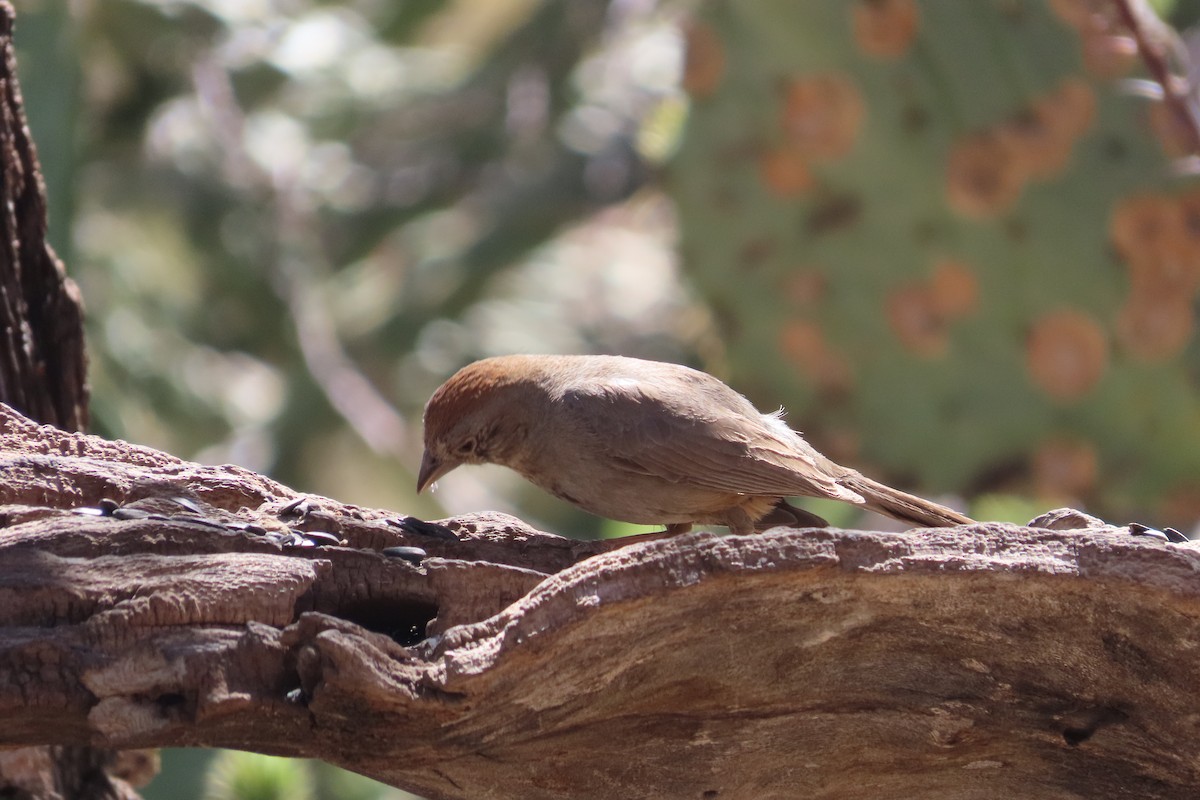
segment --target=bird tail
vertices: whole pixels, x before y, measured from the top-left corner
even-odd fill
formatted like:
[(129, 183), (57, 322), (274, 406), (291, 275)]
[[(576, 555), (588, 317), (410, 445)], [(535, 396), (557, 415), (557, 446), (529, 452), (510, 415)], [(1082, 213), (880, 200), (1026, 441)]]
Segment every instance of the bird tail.
[(868, 509), (904, 522), (924, 527), (943, 527), (975, 523), (972, 519), (947, 507), (895, 489), (856, 473), (837, 480), (840, 485), (862, 496), (865, 501), (863, 505)]

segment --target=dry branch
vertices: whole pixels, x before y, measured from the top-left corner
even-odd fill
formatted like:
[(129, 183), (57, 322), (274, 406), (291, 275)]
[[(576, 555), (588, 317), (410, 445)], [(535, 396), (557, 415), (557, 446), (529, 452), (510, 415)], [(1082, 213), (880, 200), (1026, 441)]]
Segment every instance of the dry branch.
[[(203, 745), (321, 758), (432, 798), (1097, 797), (1192, 797), (1200, 772), (1196, 756), (1200, 627), (1200, 558), (1191, 547), (1129, 536), (1127, 529), (1053, 530), (1000, 525), (893, 534), (818, 529), (724, 538), (705, 533), (628, 544), (573, 542), (495, 515), (447, 522), (457, 541), (388, 524), (388, 514), (306, 497), (237, 467), (200, 467), (148, 449), (33, 425), (5, 407), (0, 413), (0, 716), (0, 744), (128, 748)], [(346, 546), (289, 546), (293, 530), (323, 531), (341, 538)], [(427, 557), (388, 558), (377, 551), (392, 546), (420, 547)]]

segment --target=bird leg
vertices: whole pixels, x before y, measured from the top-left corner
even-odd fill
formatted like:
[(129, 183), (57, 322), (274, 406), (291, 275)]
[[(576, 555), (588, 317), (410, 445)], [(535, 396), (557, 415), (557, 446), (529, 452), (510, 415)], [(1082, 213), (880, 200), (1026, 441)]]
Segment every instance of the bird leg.
[(755, 533), (755, 525), (754, 521), (746, 511), (740, 507), (734, 507), (725, 512), (723, 523), (728, 527), (731, 534), (736, 535), (749, 535)]

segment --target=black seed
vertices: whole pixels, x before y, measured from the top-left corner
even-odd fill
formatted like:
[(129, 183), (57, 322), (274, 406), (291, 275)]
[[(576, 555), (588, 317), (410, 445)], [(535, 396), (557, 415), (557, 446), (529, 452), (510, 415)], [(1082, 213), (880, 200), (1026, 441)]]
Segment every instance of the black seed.
[(168, 498), (183, 508), (196, 514), (203, 515), (204, 513), (200, 506), (188, 497), (182, 496), (172, 496)]
[(225, 524), (205, 517), (183, 516), (173, 518), (175, 519), (184, 520), (192, 524), (224, 531), (228, 528)]
[(71, 513), (79, 515), (94, 516), (100, 517), (103, 516), (109, 516), (102, 509), (93, 507), (78, 507), (72, 509)]
[(295, 531), (300, 535), (311, 541), (316, 545), (337, 546), (342, 544), (342, 540), (335, 535), (327, 532), (319, 531)]
[(308, 498), (303, 495), (292, 500), (283, 506), (278, 512), (280, 516), (286, 516), (291, 515), (304, 516), (309, 512)]
[(390, 558), (398, 558), (418, 565), (427, 555), (426, 551), (418, 547), (404, 546), (395, 546), (382, 549), (382, 554)]
[(1170, 537), (1163, 532), (1140, 523), (1130, 523), (1127, 527), (1132, 535), (1137, 536), (1144, 536), (1157, 539), (1163, 541), (1170, 541)]
[(428, 537), (450, 541), (459, 541), (458, 537), (447, 527), (424, 521), (411, 516), (399, 518), (387, 518), (386, 523), (391, 526), (399, 528), (405, 532)]
[(1168, 527), (1162, 530), (1166, 535), (1169, 541), (1177, 543), (1187, 542), (1190, 541), (1188, 537), (1178, 530), (1172, 527)]

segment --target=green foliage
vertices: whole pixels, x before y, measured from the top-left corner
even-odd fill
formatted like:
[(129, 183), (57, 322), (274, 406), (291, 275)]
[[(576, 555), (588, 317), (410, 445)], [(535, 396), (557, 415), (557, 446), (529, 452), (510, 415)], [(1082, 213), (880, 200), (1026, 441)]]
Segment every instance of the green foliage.
[(16, 32), (17, 59), (25, 68), (21, 70), (22, 97), (28, 119), (37, 121), (35, 141), (48, 194), (57, 200), (48, 219), (48, 238), (58, 254), (70, 260), (70, 228), (73, 218), (74, 197), (71, 186), (78, 164), (76, 117), (79, 103), (80, 69), (73, 52), (76, 42), (66, 3), (45, 3), (39, 13), (23, 16)]
[(236, 751), (190, 749), (167, 749), (162, 751), (162, 773), (141, 791), (146, 800), (257, 800), (277, 797), (304, 800), (416, 800), (416, 796), (351, 772), (317, 761), (273, 757)]
[(1200, 485), (1200, 347), (1194, 334), (1194, 297), (1200, 282), (1199, 194), (1171, 168), (1179, 143), (1162, 104), (1135, 93), (1120, 78), (1139, 69), (1116, 18), (1092, 14), (1087, 3), (995, 0), (984, 2), (748, 2), (707, 4), (690, 33), (687, 82), (693, 100), (687, 133), (669, 179), (680, 213), (686, 265), (724, 332), (733, 380), (767, 403), (786, 397), (793, 422), (834, 458), (934, 491), (1008, 490), (1038, 495), (1045, 503), (1083, 501), (1102, 514), (1191, 522), (1200, 512), (1194, 498)]
[(204, 800), (313, 800), (315, 796), (312, 788), (313, 778), (309, 763), (302, 760), (274, 757), (236, 751), (223, 751), (214, 760), (206, 777)]
[(986, 494), (974, 499), (972, 503), (972, 510), (979, 519), (998, 522), (1007, 522), (1022, 525), (1026, 524), (1045, 510), (1030, 499), (1012, 495)]
[(201, 800), (205, 782), (205, 775), (215, 758), (221, 751), (202, 749), (164, 748), (159, 751), (161, 761), (160, 772), (146, 786), (139, 789), (141, 796), (146, 800)]
[(416, 795), (392, 788), (363, 776), (318, 762), (311, 762), (317, 781), (319, 800), (420, 800)]

